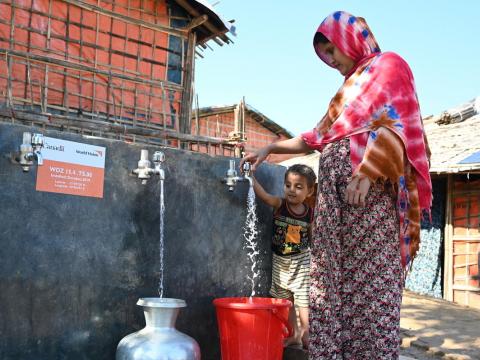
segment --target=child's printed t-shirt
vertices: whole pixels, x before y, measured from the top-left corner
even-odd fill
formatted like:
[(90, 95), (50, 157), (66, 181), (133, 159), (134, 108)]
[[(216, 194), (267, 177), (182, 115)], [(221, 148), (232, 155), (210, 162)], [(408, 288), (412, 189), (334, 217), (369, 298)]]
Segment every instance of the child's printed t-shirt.
[(290, 210), (284, 198), (281, 205), (274, 214), (273, 227), (272, 249), (276, 254), (281, 256), (285, 255), (296, 254), (309, 248), (310, 243), (309, 234), (309, 229), (313, 220), (313, 209), (309, 207), (305, 204), (306, 210), (303, 214), (297, 215)]

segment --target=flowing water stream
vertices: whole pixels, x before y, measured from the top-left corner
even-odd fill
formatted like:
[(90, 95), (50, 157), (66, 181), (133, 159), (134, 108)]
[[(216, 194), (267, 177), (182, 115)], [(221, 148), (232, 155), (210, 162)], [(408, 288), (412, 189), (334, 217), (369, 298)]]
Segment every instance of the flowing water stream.
[(252, 183), (249, 188), (248, 196), (247, 201), (247, 215), (245, 224), (244, 229), (244, 237), (246, 241), (245, 246), (249, 258), (251, 263), (251, 274), (247, 277), (251, 283), (251, 293), (250, 297), (255, 296), (255, 290), (256, 280), (260, 274), (257, 263), (259, 253), (257, 241), (258, 230), (257, 229), (257, 218), (256, 209), (255, 194)]
[(159, 297), (163, 299), (163, 295), (164, 287), (163, 289), (164, 267), (164, 215), (165, 211), (164, 196), (164, 180), (160, 179), (160, 208), (159, 231), (160, 229), (159, 254), (160, 259), (159, 262), (159, 283), (158, 287)]

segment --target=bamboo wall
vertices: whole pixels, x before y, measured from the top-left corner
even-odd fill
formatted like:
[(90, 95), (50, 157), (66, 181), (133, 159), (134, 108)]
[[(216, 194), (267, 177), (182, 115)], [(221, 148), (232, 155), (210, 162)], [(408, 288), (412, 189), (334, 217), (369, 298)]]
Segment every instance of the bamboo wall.
[(193, 71), (193, 48), (195, 44), (191, 33), (180, 28), (189, 21), (185, 17), (173, 16), (165, 1), (139, 0), (16, 0), (0, 2), (0, 115), (31, 121), (35, 120), (41, 124), (81, 130), (99, 134), (115, 133), (116, 137), (134, 141), (135, 135), (157, 139), (162, 138), (166, 145), (168, 136), (179, 132), (182, 101), (190, 99), (192, 90), (185, 80), (188, 71)]

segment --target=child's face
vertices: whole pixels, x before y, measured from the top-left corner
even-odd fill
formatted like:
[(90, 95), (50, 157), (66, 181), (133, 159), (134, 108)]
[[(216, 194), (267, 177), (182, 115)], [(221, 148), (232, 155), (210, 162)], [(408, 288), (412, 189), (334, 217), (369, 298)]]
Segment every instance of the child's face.
[(287, 174), (284, 185), (284, 193), (286, 201), (291, 205), (295, 205), (303, 203), (307, 197), (313, 193), (313, 189), (309, 188), (307, 180), (304, 176), (292, 172)]

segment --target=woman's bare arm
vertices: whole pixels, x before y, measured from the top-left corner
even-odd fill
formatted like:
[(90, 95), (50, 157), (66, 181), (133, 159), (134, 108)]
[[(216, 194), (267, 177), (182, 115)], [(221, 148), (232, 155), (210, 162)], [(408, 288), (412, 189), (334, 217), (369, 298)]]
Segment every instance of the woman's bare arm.
[(270, 154), (296, 154), (308, 152), (311, 150), (299, 135), (298, 136), (291, 139), (279, 141), (271, 144), (255, 152), (247, 154), (240, 162), (240, 169), (242, 169), (243, 163), (247, 161), (252, 163), (252, 170), (254, 171), (266, 158)]

